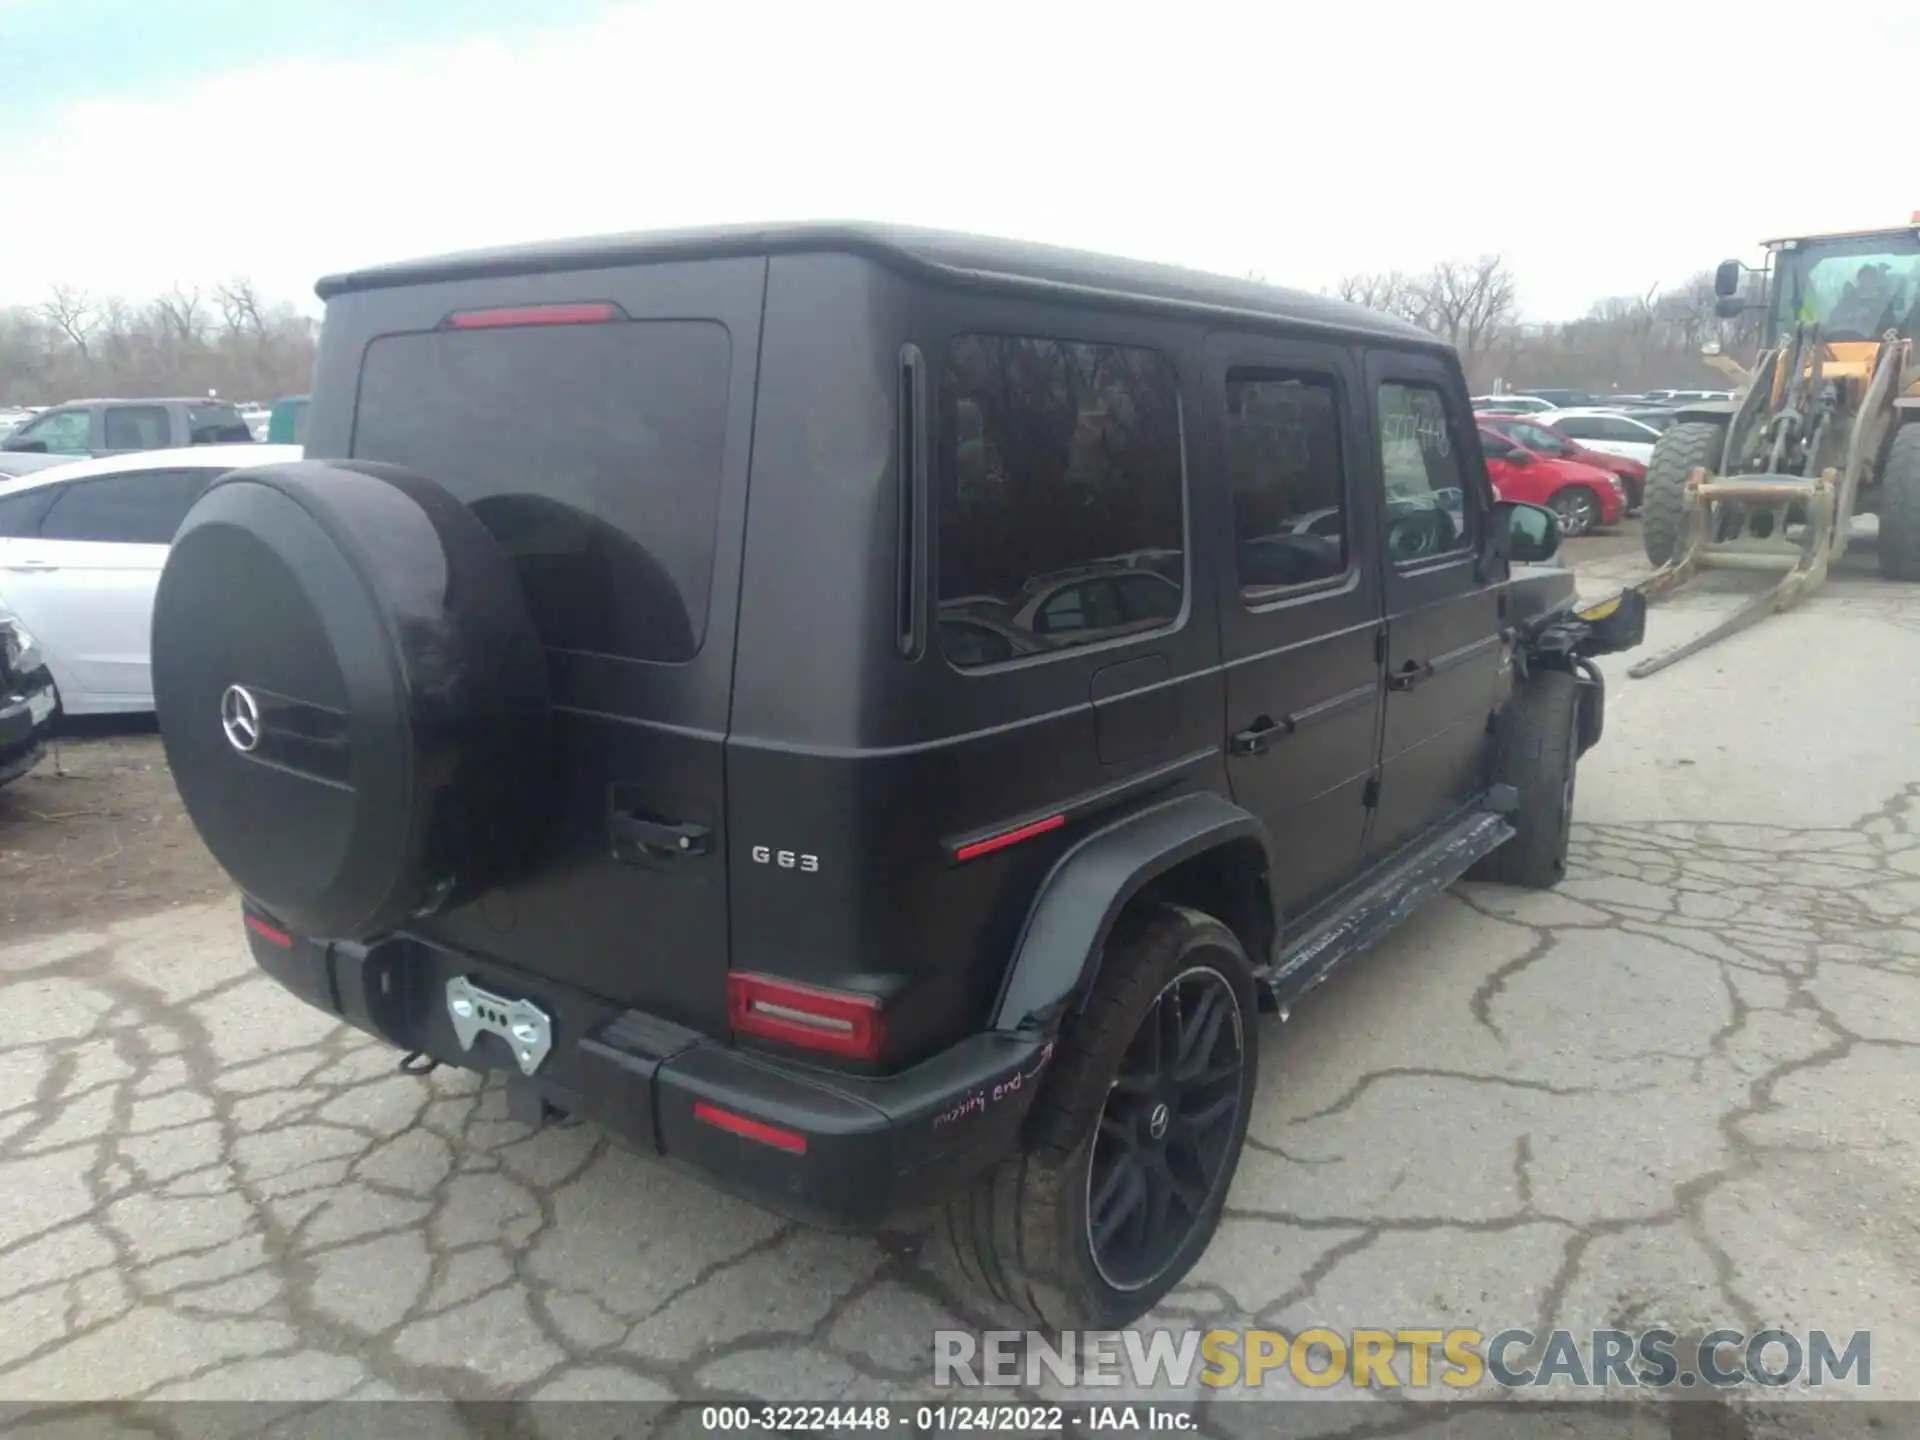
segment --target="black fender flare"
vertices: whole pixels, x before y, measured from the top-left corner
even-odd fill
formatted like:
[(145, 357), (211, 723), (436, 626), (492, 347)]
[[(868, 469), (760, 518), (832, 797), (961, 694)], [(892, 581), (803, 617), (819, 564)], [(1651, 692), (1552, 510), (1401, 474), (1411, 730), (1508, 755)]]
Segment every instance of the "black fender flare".
[(1028, 912), (995, 1007), (992, 1029), (1010, 1032), (1034, 1021), (1050, 1021), (1093, 973), (1113, 925), (1128, 903), (1150, 882), (1181, 863), (1235, 841), (1252, 840), (1269, 856), (1265, 827), (1249, 812), (1211, 791), (1177, 797), (1130, 813), (1079, 840), (1054, 863)]

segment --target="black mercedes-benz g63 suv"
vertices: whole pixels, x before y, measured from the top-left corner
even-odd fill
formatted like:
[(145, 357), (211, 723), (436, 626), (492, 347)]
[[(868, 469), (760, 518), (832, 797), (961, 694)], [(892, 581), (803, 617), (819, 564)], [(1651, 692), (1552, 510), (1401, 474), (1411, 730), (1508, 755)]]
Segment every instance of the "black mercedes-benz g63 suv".
[(1638, 596), (1577, 615), (1568, 572), (1546, 566), (1558, 537), (1547, 511), (1495, 502), (1455, 355), (1428, 335), (1373, 312), (1272, 287), (1034, 246), (897, 229), (810, 225), (580, 241), (402, 264), (325, 279), (326, 314), (303, 462), (235, 471), (208, 488), (179, 532), (155, 600), (153, 683), (168, 756), (193, 822), (240, 888), (253, 956), (291, 991), (417, 1057), (504, 1073), (518, 1114), (583, 1116), (773, 1208), (833, 1225), (938, 1205), (969, 1278), (1052, 1325), (1114, 1326), (1140, 1314), (1188, 1270), (1214, 1230), (1249, 1121), (1263, 1007), (1280, 1007), (1464, 872), (1550, 886), (1563, 870), (1576, 759), (1602, 728), (1597, 652), (1638, 642)]

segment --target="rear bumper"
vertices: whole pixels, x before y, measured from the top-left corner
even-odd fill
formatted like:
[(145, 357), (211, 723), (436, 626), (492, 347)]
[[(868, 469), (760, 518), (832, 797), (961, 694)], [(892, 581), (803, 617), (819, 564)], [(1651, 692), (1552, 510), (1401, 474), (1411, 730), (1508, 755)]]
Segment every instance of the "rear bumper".
[[(292, 939), (285, 946), (249, 927), (247, 933), (257, 964), (300, 998), (394, 1045), (460, 1068), (505, 1071), (511, 1083), (531, 1085), (554, 1108), (592, 1120), (638, 1148), (692, 1168), (718, 1187), (794, 1218), (835, 1228), (868, 1228), (895, 1214), (932, 1204), (1012, 1150), (1053, 1046), (1043, 1037), (979, 1034), (904, 1072), (883, 1078), (852, 1077), (737, 1047), (660, 1017), (621, 1009), (577, 990), (403, 937), (368, 947)], [(532, 1079), (524, 1078), (503, 1041), (482, 1032), (471, 1051), (461, 1048), (445, 1004), (445, 983), (459, 975), (500, 996), (531, 1001), (552, 1018), (553, 1048)]]
[(42, 754), (45, 739), (51, 728), (55, 694), (52, 680), (45, 669), (38, 669), (13, 686), (0, 691), (0, 784), (8, 783), (31, 770)]

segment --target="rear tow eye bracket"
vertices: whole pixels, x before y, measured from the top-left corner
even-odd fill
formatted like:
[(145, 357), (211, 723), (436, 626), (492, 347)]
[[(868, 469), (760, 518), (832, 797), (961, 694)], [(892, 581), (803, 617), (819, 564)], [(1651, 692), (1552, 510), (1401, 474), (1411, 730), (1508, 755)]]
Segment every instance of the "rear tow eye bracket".
[(549, 1016), (529, 1001), (506, 999), (474, 985), (462, 975), (449, 979), (446, 988), (447, 1007), (456, 1036), (463, 1049), (470, 1051), (481, 1032), (493, 1033), (508, 1045), (523, 1075), (533, 1076), (552, 1049), (552, 1024)]

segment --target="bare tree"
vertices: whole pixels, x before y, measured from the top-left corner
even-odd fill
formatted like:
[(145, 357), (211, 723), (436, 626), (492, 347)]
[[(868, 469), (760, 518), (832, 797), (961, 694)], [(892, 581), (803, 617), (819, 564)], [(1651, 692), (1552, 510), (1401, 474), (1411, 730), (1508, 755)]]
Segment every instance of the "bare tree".
[(1342, 277), (1332, 292), (1339, 298), (1428, 328), (1431, 306), (1425, 282), (1396, 269), (1382, 272), (1359, 272)]
[(32, 308), (0, 309), (0, 403), (48, 404), (90, 395), (218, 394), (263, 401), (308, 390), (317, 336), (313, 321), (290, 305), (268, 303), (250, 283), (238, 281), (221, 287), (208, 302), (199, 291), (177, 286), (167, 294), (135, 303), (115, 295), (96, 300), (74, 287), (56, 286), (50, 299)]
[(1469, 357), (1483, 352), (1517, 316), (1516, 286), (1510, 269), (1501, 255), (1489, 254), (1472, 261), (1446, 260), (1437, 264), (1420, 285), (1427, 308), (1427, 326)]
[(216, 288), (216, 299), (228, 333), (236, 336), (245, 334), (258, 338), (264, 336), (266, 329), (262, 303), (251, 280), (245, 277), (236, 278)]
[(178, 285), (153, 301), (153, 314), (163, 335), (183, 346), (195, 346), (201, 343), (206, 321), (199, 289), (184, 291)]
[(55, 285), (49, 298), (41, 307), (42, 316), (59, 331), (84, 359), (89, 353), (89, 340), (95, 320), (95, 310), (85, 291), (71, 286)]

